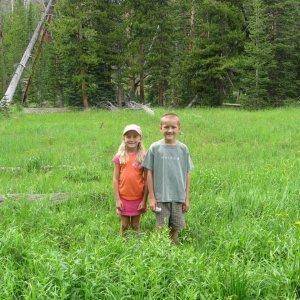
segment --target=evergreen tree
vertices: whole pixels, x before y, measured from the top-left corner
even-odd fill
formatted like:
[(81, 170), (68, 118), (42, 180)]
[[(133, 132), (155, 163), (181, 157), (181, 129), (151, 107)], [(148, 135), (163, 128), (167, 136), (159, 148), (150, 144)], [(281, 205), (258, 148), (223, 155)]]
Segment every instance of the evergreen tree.
[(196, 7), (195, 1), (187, 0), (183, 1), (174, 1), (171, 11), (171, 17), (174, 21), (173, 33), (174, 39), (174, 45), (171, 55), (173, 58), (170, 70), (170, 93), (173, 105), (183, 105), (193, 97), (195, 96), (192, 91), (191, 84), (190, 68), (191, 54), (195, 48), (195, 36), (196, 34), (195, 29), (198, 23), (196, 11), (197, 5)]
[(245, 46), (245, 51), (246, 55), (244, 63), (244, 70), (242, 86), (245, 95), (242, 98), (245, 105), (254, 108), (258, 108), (267, 106), (271, 104), (271, 99), (269, 98), (270, 80), (270, 73), (274, 65), (272, 49), (271, 45), (267, 37), (267, 19), (265, 7), (261, 0), (251, 0), (249, 7), (248, 7), (250, 16), (248, 25), (250, 34), (249, 39)]
[(167, 94), (170, 87), (169, 80), (171, 67), (173, 59), (172, 54), (174, 50), (175, 41), (174, 28), (174, 20), (169, 12), (172, 10), (172, 6), (166, 1), (159, 1), (156, 6), (153, 7), (150, 21), (153, 29), (153, 36), (148, 55), (147, 66), (149, 74), (147, 81), (150, 97), (152, 96), (154, 101), (163, 106), (171, 103), (173, 99), (167, 99)]
[(277, 1), (271, 0), (273, 1), (266, 1), (268, 5), (266, 9), (267, 15), (267, 31), (272, 50), (274, 57), (274, 65), (270, 72), (270, 81), (269, 95), (273, 100), (273, 105), (282, 105), (285, 98), (296, 98), (299, 94), (299, 78), (298, 74), (300, 57), (299, 44), (300, 37), (298, 25), (299, 25), (299, 5), (298, 1), (293, 0)]
[(242, 15), (238, 8), (229, 1), (219, 2), (205, 0), (195, 6), (195, 13), (196, 17), (195, 32), (196, 30), (194, 45), (190, 51), (186, 51), (181, 64), (181, 68), (177, 73), (179, 76), (178, 81), (183, 83), (181, 90), (183, 91), (182, 95), (183, 101), (187, 103), (198, 96), (200, 104), (216, 106), (222, 104), (223, 100), (232, 95), (235, 63), (235, 58), (242, 52), (244, 35), (242, 29)]
[(61, 77), (60, 82), (63, 87), (64, 98), (68, 100), (68, 104), (80, 105), (80, 101), (85, 108), (108, 96), (108, 100), (113, 94), (113, 87), (111, 84), (111, 78), (113, 59), (111, 52), (114, 42), (114, 36), (110, 33), (114, 31), (114, 20), (111, 16), (111, 10), (114, 4), (106, 1), (97, 1), (93, 0), (79, 1), (73, 1), (63, 0), (58, 4), (56, 12), (56, 20), (53, 27), (54, 45), (56, 53), (59, 59), (59, 65)]
[(122, 74), (124, 82), (127, 82), (127, 91), (131, 99), (138, 97), (143, 103), (145, 99), (145, 86), (144, 81), (148, 74), (146, 69), (146, 65), (148, 50), (151, 44), (151, 39), (155, 34), (153, 26), (150, 21), (150, 16), (152, 12), (153, 5), (155, 5), (155, 1), (151, 3), (145, 0), (141, 1), (129, 0), (124, 2), (123, 22), (124, 36), (126, 42), (123, 46), (123, 72)]

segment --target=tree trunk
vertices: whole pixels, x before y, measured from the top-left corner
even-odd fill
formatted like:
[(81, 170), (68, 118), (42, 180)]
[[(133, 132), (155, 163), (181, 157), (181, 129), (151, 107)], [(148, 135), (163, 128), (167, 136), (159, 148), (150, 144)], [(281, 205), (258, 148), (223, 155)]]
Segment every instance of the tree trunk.
[(120, 84), (118, 84), (117, 87), (117, 93), (116, 98), (117, 98), (116, 100), (118, 104), (119, 107), (122, 107), (124, 103), (124, 98), (125, 98), (123, 86)]
[(82, 93), (82, 97), (84, 109), (87, 110), (89, 107), (88, 96), (87, 92), (87, 88), (88, 86), (86, 81), (85, 78), (86, 73), (85, 70), (82, 69), (81, 71), (82, 81), (81, 87)]
[(144, 84), (144, 72), (143, 67), (140, 73), (140, 98), (142, 103), (144, 103), (145, 99)]
[(158, 85), (158, 99), (159, 105), (164, 106), (165, 102), (164, 104), (164, 86), (161, 80)]
[(30, 0), (23, 0), (23, 4), (27, 9), (30, 3)]
[(256, 95), (258, 95), (259, 81), (259, 74), (258, 67), (256, 67), (255, 76), (255, 83), (256, 91)]
[(130, 93), (130, 97), (133, 99), (131, 99), (132, 101), (135, 96), (136, 89), (135, 78), (136, 77), (132, 76), (130, 78), (130, 88), (131, 86)]
[(140, 98), (142, 103), (144, 103), (145, 98), (144, 85), (144, 46), (145, 45), (141, 44), (140, 49), (140, 64), (141, 68), (140, 73), (140, 80), (139, 84), (140, 88)]
[(190, 39), (189, 48), (190, 52), (192, 50), (194, 46), (195, 32), (195, 8), (194, 1), (192, 1), (191, 7), (190, 24)]

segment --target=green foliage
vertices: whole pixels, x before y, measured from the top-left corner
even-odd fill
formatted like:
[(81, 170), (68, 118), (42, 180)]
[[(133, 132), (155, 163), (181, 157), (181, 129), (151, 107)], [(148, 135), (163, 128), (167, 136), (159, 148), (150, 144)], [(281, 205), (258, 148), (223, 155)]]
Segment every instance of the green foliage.
[[(56, 2), (53, 18), (47, 28), (50, 38), (42, 46), (42, 54), (38, 59), (38, 63), (30, 66), (24, 76), (24, 83), (31, 74), (33, 78), (29, 94), (29, 102), (39, 105), (46, 103), (55, 105), (86, 106), (101, 106), (103, 101), (116, 102), (121, 105), (124, 101), (131, 99), (163, 106), (185, 106), (191, 102), (199, 105), (212, 106), (220, 106), (224, 102), (241, 102), (245, 107), (254, 109), (285, 105), (285, 99), (297, 99), (299, 92), (299, 35), (298, 24), (299, 6), (297, 0), (271, 1), (251, 0), (243, 1), (237, 0), (216, 1), (210, 0), (138, 1), (132, 0), (120, 1), (90, 0), (78, 1), (62, 0)], [(4, 39), (0, 39), (0, 74), (1, 82), (0, 91), (3, 92), (26, 45), (37, 19), (38, 4), (32, 4), (25, 10), (22, 0), (17, 0), (15, 12), (2, 14), (3, 32)], [(15, 46), (15, 40), (21, 41)]]
[(111, 69), (113, 62), (113, 58), (110, 52), (114, 43), (114, 37), (113, 33), (115, 21), (113, 15), (110, 10), (113, 5), (103, 1), (69, 1), (65, 0), (58, 3), (55, 10), (56, 16), (55, 22), (51, 28), (53, 35), (53, 44), (49, 50), (54, 68), (53, 73), (60, 75), (56, 80), (59, 85), (59, 90), (63, 93), (61, 96), (68, 105), (77, 105), (81, 103), (81, 95), (83, 92), (83, 83), (87, 85), (87, 93), (90, 99), (90, 104), (95, 105), (102, 98), (111, 98), (114, 89), (110, 83)]
[(258, 108), (268, 106), (270, 100), (268, 90), (270, 86), (270, 73), (273, 61), (273, 55), (271, 45), (267, 37), (267, 20), (265, 8), (262, 1), (258, 0), (252, 0), (249, 8), (250, 12), (249, 24), (250, 40), (245, 46), (246, 55), (244, 68), (245, 72), (243, 78), (244, 93), (243, 102), (247, 107)]
[(193, 47), (183, 53), (182, 59), (173, 71), (180, 76), (177, 80), (179, 84), (178, 88), (184, 100), (189, 102), (197, 95), (200, 104), (204, 105), (217, 106), (222, 104), (223, 100), (229, 97), (232, 93), (235, 67), (234, 58), (241, 53), (244, 40), (244, 35), (242, 29), (242, 15), (237, 6), (229, 1), (222, 2), (208, 1), (202, 1), (195, 7), (196, 13), (196, 33)]
[(272, 83), (272, 88), (270, 91), (270, 96), (278, 102), (274, 105), (281, 105), (285, 98), (292, 98), (296, 99), (299, 95), (300, 83), (297, 69), (299, 65), (299, 39), (298, 20), (296, 16), (299, 16), (299, 2), (292, 0), (287, 0), (285, 1), (276, 2), (271, 1), (268, 6), (267, 10), (269, 18), (268, 19), (268, 26), (269, 30), (268, 35), (270, 38), (274, 55), (274, 59), (276, 63), (270, 74)]

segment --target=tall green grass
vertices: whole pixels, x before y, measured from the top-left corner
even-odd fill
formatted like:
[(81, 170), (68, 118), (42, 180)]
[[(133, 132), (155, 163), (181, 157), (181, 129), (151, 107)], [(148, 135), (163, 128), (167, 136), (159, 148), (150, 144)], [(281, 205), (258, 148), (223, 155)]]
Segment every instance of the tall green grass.
[[(0, 117), (1, 146), (0, 151), (0, 166), (20, 168), (0, 170), (0, 194), (23, 193), (24, 199), (6, 201), (0, 205), (0, 298), (51, 299), (289, 299), (300, 299), (300, 193), (300, 169), (299, 165), (300, 133), (299, 109), (283, 109), (255, 112), (214, 109), (177, 110), (182, 119), (182, 132), (180, 139), (188, 145), (196, 168), (192, 174), (191, 209), (187, 216), (187, 227), (181, 234), (181, 246), (170, 245), (167, 232), (160, 234), (154, 231), (155, 223), (153, 214), (149, 212), (142, 219), (142, 234), (138, 237), (131, 232), (124, 240), (118, 234), (119, 223), (114, 211), (114, 201), (111, 187), (112, 157), (120, 142), (122, 129), (126, 124), (137, 123), (142, 126), (146, 146), (161, 138), (159, 130), (159, 120), (162, 110), (156, 110), (154, 117), (139, 111), (95, 112), (76, 112), (61, 114), (35, 115), (14, 114), (9, 118)], [(47, 199), (30, 203), (25, 194), (36, 193), (51, 194), (55, 192), (69, 192), (69, 201), (53, 202)]]

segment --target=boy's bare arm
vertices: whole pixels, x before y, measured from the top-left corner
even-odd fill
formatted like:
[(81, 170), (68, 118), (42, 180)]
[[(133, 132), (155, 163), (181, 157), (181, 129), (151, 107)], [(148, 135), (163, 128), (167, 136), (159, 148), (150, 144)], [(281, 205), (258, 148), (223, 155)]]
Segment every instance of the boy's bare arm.
[(190, 196), (189, 198), (190, 194), (190, 173), (187, 173), (186, 180), (186, 195), (185, 200), (183, 204), (183, 211), (186, 212), (189, 210), (190, 204)]
[(154, 193), (153, 178), (153, 172), (152, 170), (148, 170), (147, 175), (147, 181), (148, 185), (149, 197), (150, 208), (153, 210), (155, 210), (156, 205), (156, 201)]
[(115, 164), (114, 170), (113, 173), (113, 185), (114, 195), (116, 203), (116, 207), (120, 209), (121, 207), (122, 209), (122, 203), (120, 199), (118, 186), (119, 180), (120, 169), (119, 165)]

